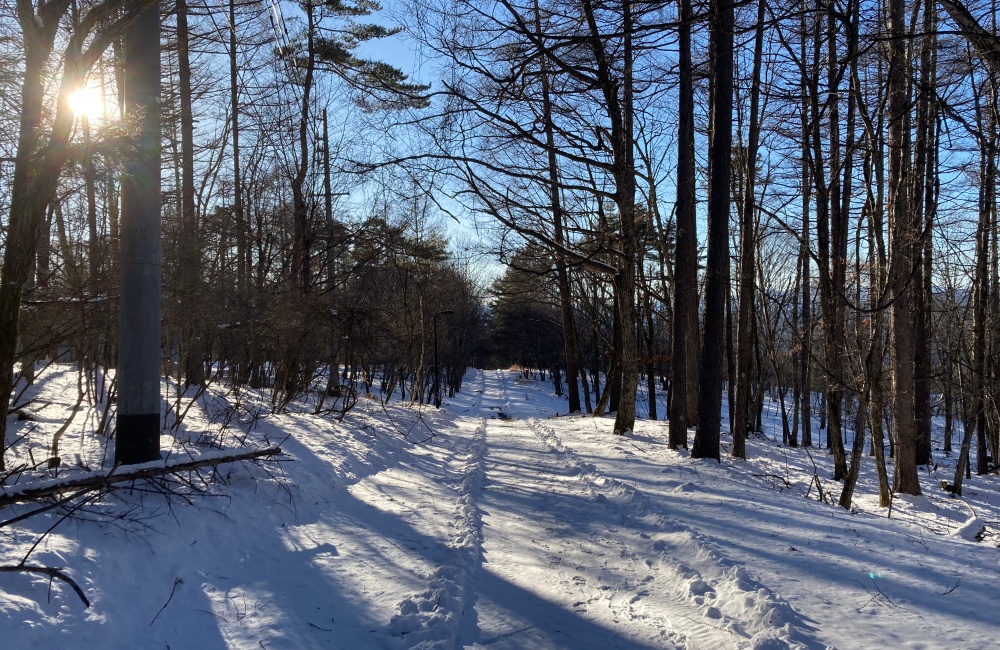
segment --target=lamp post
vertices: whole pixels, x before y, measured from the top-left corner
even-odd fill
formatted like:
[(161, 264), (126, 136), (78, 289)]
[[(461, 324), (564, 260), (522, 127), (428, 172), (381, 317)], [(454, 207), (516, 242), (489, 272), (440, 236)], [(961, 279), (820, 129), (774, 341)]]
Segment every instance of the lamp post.
[(436, 313), (432, 316), (434, 343), (434, 366), (435, 370), (434, 389), (435, 390), (434, 403), (436, 408), (440, 408), (441, 401), (440, 386), (440, 374), (438, 352), (437, 325), (437, 317), (441, 315), (449, 315), (455, 312), (452, 310), (443, 310)]

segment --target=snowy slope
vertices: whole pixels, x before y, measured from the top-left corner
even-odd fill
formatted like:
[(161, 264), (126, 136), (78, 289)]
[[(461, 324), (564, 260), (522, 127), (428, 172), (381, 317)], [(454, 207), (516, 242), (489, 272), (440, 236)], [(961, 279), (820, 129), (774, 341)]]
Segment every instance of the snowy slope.
[[(810, 457), (764, 439), (750, 441), (750, 461), (704, 462), (666, 448), (666, 424), (641, 420), (627, 439), (610, 436), (612, 419), (565, 415), (565, 402), (551, 396), (551, 386), (508, 371), (470, 371), (461, 392), (439, 410), (363, 399), (343, 422), (302, 411), (267, 416), (259, 397), (243, 393), (238, 408), (217, 393), (192, 410), (177, 440), (165, 435), (161, 444), (173, 454), (209, 452), (192, 440), (224, 444), (280, 442), (289, 459), (266, 470), (248, 465), (225, 468), (204, 494), (184, 498), (142, 489), (105, 496), (62, 521), (63, 509), (0, 528), (0, 565), (16, 565), (45, 531), (60, 522), (31, 553), (29, 563), (64, 567), (93, 601), (88, 610), (66, 586), (39, 576), (0, 572), (0, 637), (4, 647), (73, 648), (742, 648), (995, 648), (1000, 557), (993, 534), (979, 544), (975, 534), (1000, 522), (997, 477), (972, 477), (963, 502), (947, 498), (936, 484), (948, 474), (921, 474), (927, 497), (896, 499), (891, 519), (874, 505), (872, 463), (866, 462), (854, 512), (817, 502)], [(8, 462), (46, 458), (46, 446), (76, 399), (76, 370), (65, 366), (47, 371), (33, 396), (31, 420), (12, 422), (13, 439), (28, 433), (8, 454)], [(106, 465), (102, 442), (92, 434), (99, 414), (87, 410), (66, 432), (60, 447), (65, 464), (95, 469)], [(837, 492), (826, 453), (812, 450), (824, 490)], [(31, 508), (23, 505), (0, 510), (1, 522)], [(20, 481), (51, 479), (51, 472), (35, 471)]]

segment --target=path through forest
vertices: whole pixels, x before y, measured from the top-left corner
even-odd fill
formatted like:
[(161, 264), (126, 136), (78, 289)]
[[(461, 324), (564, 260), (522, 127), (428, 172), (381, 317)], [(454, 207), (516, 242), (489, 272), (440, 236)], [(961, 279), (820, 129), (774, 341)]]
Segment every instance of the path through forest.
[(484, 562), (478, 573), (474, 595), (475, 617), (464, 626), (460, 642), (500, 648), (550, 647), (651, 647), (722, 648), (750, 640), (754, 646), (782, 647), (778, 640), (808, 639), (794, 633), (794, 611), (718, 552), (702, 537), (659, 512), (642, 490), (601, 473), (596, 466), (581, 459), (541, 418), (552, 414), (531, 405), (530, 396), (521, 402), (511, 400), (510, 392), (518, 390), (512, 374), (497, 371), (478, 375), (480, 398), (477, 404), (485, 433), (486, 482), (480, 502)]
[(639, 487), (605, 474), (566, 445), (544, 419), (555, 414), (548, 400), (533, 401), (534, 381), (524, 390), (513, 373), (477, 371), (436, 422), (442, 433), (424, 444), (418, 459), (384, 469), (351, 486), (351, 495), (370, 507), (403, 520), (385, 532), (389, 546), (403, 544), (431, 561), (417, 571), (427, 577), (398, 604), (387, 629), (407, 647), (421, 643), (446, 647), (537, 648), (633, 648), (822, 647), (791, 607), (717, 550), (711, 541), (677, 522)]
[[(968, 510), (984, 523), (1000, 519), (1000, 497), (996, 477), (973, 477), (964, 503), (933, 494), (933, 476), (924, 476), (929, 496), (896, 500), (891, 520), (873, 504), (873, 472), (863, 472), (857, 508), (851, 512), (815, 501), (814, 470), (830, 490), (829, 457), (775, 444), (774, 419), (765, 419), (768, 437), (749, 440), (750, 461), (704, 462), (666, 447), (665, 423), (642, 420), (628, 437), (610, 436), (611, 419), (565, 414), (565, 403), (551, 394), (551, 385), (511, 371), (469, 371), (461, 392), (436, 409), (364, 398), (342, 423), (304, 408), (279, 415), (265, 414), (266, 396), (242, 395), (241, 412), (255, 413), (239, 440), (279, 441), (290, 458), (273, 477), (247, 465), (226, 470), (211, 494), (188, 500), (122, 491), (61, 522), (32, 550), (32, 544), (62, 516), (56, 511), (0, 530), (0, 565), (15, 564), (31, 550), (31, 562), (64, 568), (82, 585), (93, 605), (87, 610), (64, 585), (39, 577), (0, 573), (0, 637), (12, 647), (110, 648), (299, 649), (666, 649), (993, 648), (996, 630), (996, 583), (1000, 575), (996, 543), (976, 543)], [(72, 404), (75, 370), (59, 367), (40, 379), (31, 423), (40, 439), (60, 426)], [(68, 431), (62, 447), (82, 466), (101, 467), (101, 448), (83, 426)], [(190, 421), (192, 429), (209, 432), (228, 407), (220, 392)]]

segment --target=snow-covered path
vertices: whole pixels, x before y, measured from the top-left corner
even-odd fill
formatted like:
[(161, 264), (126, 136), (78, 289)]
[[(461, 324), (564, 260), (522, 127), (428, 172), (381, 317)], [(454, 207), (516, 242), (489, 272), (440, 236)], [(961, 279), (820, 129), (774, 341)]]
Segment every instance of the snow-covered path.
[(635, 488), (603, 475), (594, 466), (583, 462), (537, 417), (550, 414), (510, 401), (509, 373), (495, 372), (479, 378), (484, 393), (483, 410), (497, 415), (486, 424), (487, 481), (479, 506), (483, 514), (484, 563), (475, 580), (475, 617), (464, 625), (460, 642), (475, 647), (518, 648), (652, 648), (656, 647), (723, 648), (745, 645), (783, 647), (792, 639), (794, 613), (740, 569), (705, 546), (697, 535), (654, 511), (648, 498)]
[[(320, 563), (344, 587), (379, 584), (387, 587), (355, 594), (368, 601), (370, 611), (393, 613), (382, 625), (398, 647), (585, 648), (719, 648), (813, 646), (791, 608), (710, 546), (700, 536), (657, 511), (651, 499), (635, 487), (601, 474), (595, 466), (584, 462), (540, 419), (552, 415), (545, 405), (532, 405), (530, 391), (511, 399), (517, 383), (508, 372), (475, 373), (465, 389), (431, 425), (443, 433), (421, 444), (408, 459), (364, 477), (348, 487), (351, 500), (337, 502), (335, 513), (324, 518), (321, 535), (315, 524), (292, 529), (293, 535), (317, 545), (325, 541), (340, 552)], [(364, 525), (363, 548), (349, 533)], [(373, 549), (385, 559), (379, 566), (370, 562)], [(359, 642), (366, 635), (358, 629), (350, 636)]]
[[(935, 495), (897, 500), (892, 520), (875, 507), (849, 512), (811, 499), (813, 465), (802, 452), (751, 439), (751, 461), (703, 462), (666, 447), (664, 422), (639, 421), (629, 437), (610, 436), (611, 419), (565, 414), (565, 403), (551, 395), (551, 386), (508, 371), (469, 371), (461, 392), (436, 409), (363, 399), (342, 424), (304, 410), (256, 419), (255, 436), (281, 442), (290, 457), (280, 482), (249, 468), (233, 467), (218, 499), (172, 500), (121, 493), (104, 504), (113, 513), (139, 513), (138, 529), (81, 519), (64, 522), (32, 552), (32, 562), (63, 567), (83, 585), (94, 606), (85, 610), (66, 587), (40, 578), (0, 573), (0, 636), (9, 647), (109, 648), (294, 649), (664, 649), (993, 648), (999, 627), (995, 618), (1000, 563), (995, 546), (963, 539), (969, 505)], [(0, 564), (15, 564), (60, 516), (55, 512), (0, 530)], [(57, 372), (42, 387), (39, 426), (57, 428), (75, 372)], [(984, 522), (1000, 518), (997, 477), (973, 477), (966, 494)], [(101, 454), (83, 431), (67, 433), (66, 449), (79, 449), (81, 462), (99, 468)], [(864, 505), (872, 492), (869, 472), (857, 500)], [(814, 458), (826, 476), (830, 459), (815, 449)], [(204, 432), (215, 426), (207, 419), (192, 424)]]

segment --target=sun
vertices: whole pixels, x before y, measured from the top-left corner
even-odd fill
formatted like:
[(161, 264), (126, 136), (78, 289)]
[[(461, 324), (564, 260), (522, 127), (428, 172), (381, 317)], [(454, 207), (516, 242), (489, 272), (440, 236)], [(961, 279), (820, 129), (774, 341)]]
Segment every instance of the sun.
[(104, 103), (102, 95), (99, 89), (91, 87), (85, 87), (77, 90), (70, 94), (68, 99), (69, 107), (76, 116), (85, 116), (89, 119), (93, 119), (103, 114), (104, 108)]

